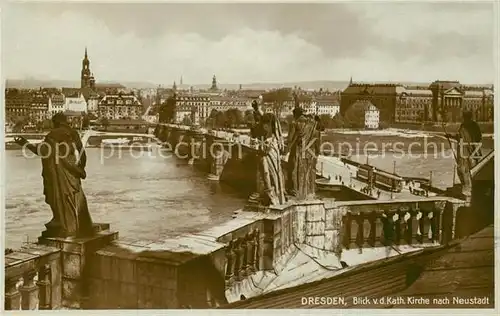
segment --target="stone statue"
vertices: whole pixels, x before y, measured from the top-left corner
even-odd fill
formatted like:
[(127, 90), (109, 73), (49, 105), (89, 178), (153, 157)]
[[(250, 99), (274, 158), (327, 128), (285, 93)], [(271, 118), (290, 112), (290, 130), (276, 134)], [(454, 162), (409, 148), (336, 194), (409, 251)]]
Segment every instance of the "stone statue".
[(258, 108), (258, 104), (253, 104), (256, 123), (252, 129), (252, 137), (259, 139), (257, 151), (258, 153), (258, 170), (257, 174), (259, 183), (258, 188), (258, 196), (251, 196), (252, 201), (258, 200), (257, 204), (265, 206), (285, 204), (285, 184), (281, 161), (281, 154), (283, 150), (283, 138), (280, 123), (273, 114), (269, 113), (263, 114)]
[(471, 169), (478, 163), (481, 158), (481, 147), (482, 135), (479, 126), (472, 118), (472, 113), (466, 110), (463, 114), (463, 122), (460, 127), (457, 135), (446, 134), (447, 138), (456, 141), (458, 146), (456, 153), (457, 172), (462, 186), (462, 195), (469, 201), (471, 197), (472, 186)]
[(316, 169), (317, 159), (319, 152), (321, 125), (318, 116), (313, 117), (304, 114), (302, 108), (295, 108), (293, 111), (294, 120), (290, 126), (287, 142), (287, 149), (289, 153), (288, 162), (287, 193), (299, 200), (314, 198), (315, 194)]
[(251, 129), (251, 137), (257, 139), (262, 138), (263, 134), (261, 130), (261, 119), (263, 114), (261, 110), (260, 111), (258, 103), (255, 99), (252, 103), (253, 113), (254, 122)]
[(42, 163), (42, 173), (44, 189), (45, 201), (51, 208), (53, 215), (52, 220), (46, 224), (47, 230), (44, 234), (48, 237), (67, 237), (71, 236), (82, 237), (91, 235), (93, 231), (92, 222), (85, 195), (82, 189), (81, 180), (86, 178), (85, 168), (86, 164), (86, 155), (78, 132), (69, 126), (65, 114), (57, 113), (52, 117), (53, 128), (46, 136), (43, 142), (36, 145), (29, 143), (24, 137), (16, 137), (15, 142), (41, 157)]

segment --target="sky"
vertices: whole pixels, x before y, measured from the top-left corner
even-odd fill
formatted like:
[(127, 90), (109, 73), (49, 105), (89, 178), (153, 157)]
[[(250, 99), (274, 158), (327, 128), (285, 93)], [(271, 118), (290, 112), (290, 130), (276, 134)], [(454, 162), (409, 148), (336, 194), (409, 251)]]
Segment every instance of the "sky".
[(30, 77), (40, 79), (79, 80), (84, 48), (88, 49), (91, 69), (97, 81), (148, 82), (162, 84), (178, 81), (182, 75), (184, 84), (209, 84), (214, 73), (220, 83), (292, 82), (318, 80), (348, 80), (352, 75), (353, 81), (405, 81), (428, 82), (436, 80), (458, 80), (464, 83), (494, 83), (494, 14), (493, 3), (417, 3), (364, 3), (297, 4), (182, 4), (170, 3), (142, 4), (14, 3), (3, 9), (2, 23), (3, 75), (9, 79), (22, 79)]

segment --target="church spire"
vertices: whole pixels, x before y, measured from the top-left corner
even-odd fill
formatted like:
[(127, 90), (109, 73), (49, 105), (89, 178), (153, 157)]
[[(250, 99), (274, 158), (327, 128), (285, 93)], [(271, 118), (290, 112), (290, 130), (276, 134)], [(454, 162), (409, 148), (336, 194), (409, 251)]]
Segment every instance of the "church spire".
[(92, 75), (90, 69), (90, 62), (88, 58), (87, 49), (86, 45), (85, 48), (84, 58), (82, 61), (81, 80), (81, 88), (87, 88), (91, 86), (91, 79)]
[(352, 75), (351, 74), (349, 85), (352, 85), (353, 81), (352, 79)]

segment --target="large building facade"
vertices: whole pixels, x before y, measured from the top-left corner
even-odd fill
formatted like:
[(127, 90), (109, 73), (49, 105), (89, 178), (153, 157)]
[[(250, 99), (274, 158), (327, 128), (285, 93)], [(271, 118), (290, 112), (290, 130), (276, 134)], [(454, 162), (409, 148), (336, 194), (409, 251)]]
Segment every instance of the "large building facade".
[(22, 118), (26, 118), (30, 116), (31, 110), (31, 104), (33, 97), (32, 92), (15, 89), (7, 89), (5, 95), (5, 119), (7, 123), (11, 121), (15, 121)]
[(486, 87), (473, 87), (462, 85), (457, 81), (436, 81), (431, 84), (429, 88), (432, 92), (433, 96), (432, 105), (432, 117), (433, 121), (457, 122), (462, 120), (462, 115), (463, 111), (468, 111), (472, 112), (473, 118), (478, 121), (489, 122), (493, 122), (493, 89)]
[(380, 121), (390, 122), (394, 122), (395, 118), (396, 109), (399, 97), (404, 90), (405, 90), (403, 86), (395, 84), (367, 84), (351, 83), (341, 94), (340, 112), (343, 114), (355, 103), (360, 100), (365, 101), (369, 101), (380, 110)]
[(136, 120), (142, 118), (142, 104), (135, 95), (131, 94), (120, 94), (122, 93), (114, 95), (107, 95), (102, 98), (99, 103), (98, 108), (98, 113), (100, 117), (104, 118), (117, 120), (120, 119), (125, 119)]
[(456, 81), (436, 81), (427, 86), (419, 86), (411, 87), (398, 84), (367, 84), (351, 83), (341, 94), (340, 113), (345, 113), (356, 101), (363, 100), (370, 101), (380, 110), (380, 121), (391, 123), (412, 123), (435, 122), (461, 122), (463, 110), (471, 111), (475, 120), (482, 122), (493, 122), (493, 102), (494, 95), (492, 87), (472, 87), (463, 85)]

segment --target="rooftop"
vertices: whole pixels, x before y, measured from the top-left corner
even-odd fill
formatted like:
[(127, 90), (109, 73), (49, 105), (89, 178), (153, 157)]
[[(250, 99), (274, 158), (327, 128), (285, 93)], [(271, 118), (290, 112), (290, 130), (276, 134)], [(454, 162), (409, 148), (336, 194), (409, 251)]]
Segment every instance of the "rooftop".
[[(344, 308), (355, 307), (359, 309), (360, 305), (353, 306), (353, 297), (360, 297), (364, 296), (374, 298), (386, 296), (439, 297), (472, 297), (491, 296), (490, 305), (480, 307), (493, 307), (494, 279), (494, 228), (490, 226), (462, 241), (452, 246), (423, 249), (380, 260), (353, 268), (341, 274), (315, 282), (284, 289), (227, 305), (221, 308), (248, 309), (277, 308)], [(340, 297), (345, 298), (345, 304), (340, 305), (315, 305), (303, 304), (302, 297)], [(379, 305), (366, 305), (360, 307), (378, 308), (389, 308), (393, 307), (402, 308), (421, 308), (425, 306), (404, 304), (399, 305), (381, 304)], [(454, 307), (450, 305), (430, 306), (426, 304), (427, 308), (433, 308)], [(420, 267), (427, 267), (418, 275)], [(416, 275), (417, 279), (412, 283), (412, 276)]]
[[(424, 306), (427, 308), (449, 308), (458, 306), (451, 301), (452, 297), (462, 298), (485, 297), (490, 298), (488, 303), (469, 307), (494, 308), (494, 289), (495, 285), (494, 280), (494, 227), (491, 225), (466, 239), (456, 247), (450, 250), (434, 262), (427, 266), (420, 276), (410, 287), (396, 294), (399, 296), (406, 297), (419, 297), (432, 299), (439, 298), (448, 298), (451, 300), (446, 304), (433, 304)], [(386, 307), (403, 308), (417, 308), (422, 306), (406, 304), (391, 305)]]

